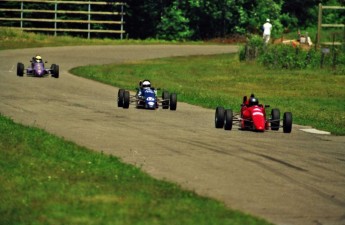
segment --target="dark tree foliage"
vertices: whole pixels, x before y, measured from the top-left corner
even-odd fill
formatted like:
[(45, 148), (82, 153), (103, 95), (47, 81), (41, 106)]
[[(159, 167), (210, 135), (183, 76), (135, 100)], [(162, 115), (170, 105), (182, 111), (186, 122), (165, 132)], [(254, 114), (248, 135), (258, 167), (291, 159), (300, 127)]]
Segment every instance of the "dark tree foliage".
[(126, 25), (125, 25), (129, 38), (138, 39), (154, 38), (157, 34), (157, 27), (166, 8), (167, 8), (171, 5), (173, 1), (169, 0), (148, 0), (144, 1), (130, 0), (126, 0), (124, 1), (127, 5), (126, 10), (126, 15), (125, 19)]
[[(295, 0), (291, 0), (287, 1), (284, 1), (283, 8), (282, 6), (282, 11), (283, 13), (287, 13), (290, 15), (291, 19), (295, 21), (296, 23), (297, 24), (292, 24), (300, 27), (306, 27), (315, 26), (315, 24), (318, 18), (318, 7), (319, 3), (320, 3), (324, 5), (345, 5), (345, 1), (343, 0), (309, 0), (305, 1)], [(334, 12), (334, 11), (331, 13), (336, 14), (340, 12)]]
[[(235, 34), (244, 35), (256, 33), (261, 34), (261, 28), (267, 17), (270, 18), (274, 28), (272, 31), (274, 36), (279, 37), (284, 30), (295, 30), (307, 28), (311, 28), (316, 29), (318, 14), (318, 4), (329, 5), (345, 5), (345, 0), (229, 0), (147, 0), (143, 1), (133, 0), (91, 0), (94, 1), (105, 1), (109, 3), (108, 5), (92, 5), (92, 11), (112, 11), (121, 12), (120, 7), (114, 3), (121, 2), (127, 3), (124, 9), (125, 14), (124, 21), (124, 28), (128, 38), (137, 39), (158, 38), (172, 40), (202, 40), (230, 36)], [(345, 10), (333, 10), (325, 13), (322, 20), (326, 23), (345, 23)], [(59, 10), (72, 10), (87, 11), (87, 5), (68, 4), (59, 4)], [(33, 3), (25, 2), (24, 8), (33, 9), (53, 9), (54, 4)], [(87, 20), (89, 15), (67, 14), (59, 14), (59, 19)], [(52, 26), (52, 23), (37, 21), (26, 21), (23, 26), (44, 27)], [(20, 8), (20, 2), (0, 1), (0, 8)], [(38, 18), (53, 18), (54, 14), (25, 13), (25, 17)], [(92, 20), (120, 20), (112, 15), (92, 15)], [(70, 23), (61, 23), (59, 28), (85, 28), (86, 24)], [(92, 24), (90, 28), (115, 29), (119, 25), (102, 24)], [(15, 12), (0, 12), (0, 17), (10, 18), (11, 17), (19, 17), (21, 13)], [(18, 26), (19, 21), (0, 21), (0, 26)], [(100, 33), (97, 37), (104, 35)]]

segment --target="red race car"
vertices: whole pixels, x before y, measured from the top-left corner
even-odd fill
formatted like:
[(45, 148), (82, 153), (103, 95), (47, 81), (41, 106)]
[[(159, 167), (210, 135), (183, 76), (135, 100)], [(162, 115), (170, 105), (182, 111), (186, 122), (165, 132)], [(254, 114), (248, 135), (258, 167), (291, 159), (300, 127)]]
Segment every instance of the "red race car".
[(279, 109), (272, 109), (269, 119), (266, 114), (266, 108), (271, 107), (268, 105), (263, 106), (252, 93), (249, 99), (245, 95), (243, 98), (243, 102), (241, 105), (241, 110), (240, 114), (234, 114), (231, 109), (225, 109), (219, 105), (216, 109), (215, 116), (215, 128), (223, 128), (226, 130), (231, 130), (233, 125), (234, 124), (238, 124), (241, 130), (247, 130), (260, 131), (262, 132), (269, 129), (277, 131), (282, 127), (284, 133), (291, 133), (292, 127), (292, 112), (285, 112), (282, 119), (283, 123), (282, 126), (280, 124), (280, 113)]

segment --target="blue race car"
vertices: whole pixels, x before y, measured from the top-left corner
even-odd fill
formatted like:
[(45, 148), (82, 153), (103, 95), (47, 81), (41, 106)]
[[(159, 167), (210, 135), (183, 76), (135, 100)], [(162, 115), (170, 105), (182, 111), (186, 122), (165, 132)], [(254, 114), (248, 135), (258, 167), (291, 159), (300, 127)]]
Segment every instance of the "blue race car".
[(50, 75), (55, 78), (59, 78), (59, 66), (55, 64), (52, 64), (50, 68), (45, 68), (45, 66), (41, 56), (37, 55), (38, 56), (33, 57), (31, 61), (30, 60), (31, 64), (27, 69), (24, 69), (24, 64), (20, 62), (17, 63), (17, 76), (18, 76), (22, 77), (25, 72), (27, 76), (41, 77), (45, 77), (49, 75)]
[(177, 104), (177, 97), (176, 93), (171, 93), (169, 96), (169, 92), (165, 90), (162, 91), (162, 98), (157, 98), (157, 91), (161, 89), (152, 87), (151, 88), (151, 83), (149, 80), (139, 81), (139, 86), (135, 95), (130, 95), (129, 91), (123, 89), (119, 89), (118, 94), (118, 107), (129, 108), (129, 104), (135, 104), (136, 108), (151, 109), (156, 109), (160, 107), (164, 109), (168, 109), (172, 110), (176, 110)]

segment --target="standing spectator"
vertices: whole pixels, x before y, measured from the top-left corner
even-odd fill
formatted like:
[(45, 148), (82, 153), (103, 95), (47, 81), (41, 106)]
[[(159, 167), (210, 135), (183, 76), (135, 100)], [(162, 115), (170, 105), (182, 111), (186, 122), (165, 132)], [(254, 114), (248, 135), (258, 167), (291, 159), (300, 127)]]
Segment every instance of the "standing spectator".
[(272, 24), (270, 23), (270, 19), (266, 19), (266, 23), (263, 26), (263, 37), (265, 44), (269, 44), (267, 43), (269, 42), (272, 28)]

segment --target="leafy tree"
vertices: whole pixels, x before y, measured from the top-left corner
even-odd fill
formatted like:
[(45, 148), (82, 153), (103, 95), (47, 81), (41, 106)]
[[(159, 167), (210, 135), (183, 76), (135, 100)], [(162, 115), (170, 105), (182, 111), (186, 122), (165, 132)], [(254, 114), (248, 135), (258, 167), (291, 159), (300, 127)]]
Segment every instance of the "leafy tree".
[(126, 11), (127, 16), (125, 18), (125, 28), (130, 38), (138, 39), (143, 39), (155, 37), (157, 34), (157, 27), (164, 12), (166, 7), (170, 6), (172, 1), (170, 0), (146, 0), (144, 1), (130, 0), (123, 1), (127, 4)]
[(238, 26), (236, 27), (236, 31), (240, 33), (262, 33), (262, 25), (265, 23), (266, 19), (270, 19), (273, 26), (272, 32), (272, 36), (277, 36), (282, 32), (283, 28), (281, 21), (282, 17), (283, 18), (287, 16), (283, 14), (282, 15), (281, 10), (283, 2), (282, 0), (259, 0), (255, 1), (244, 1), (241, 7), (239, 7), (240, 18)]
[(178, 8), (178, 4), (179, 3), (175, 2), (172, 7), (166, 9), (163, 14), (160, 22), (157, 26), (157, 36), (159, 39), (172, 40), (176, 40), (180, 41), (188, 39), (192, 36), (192, 32), (189, 27), (189, 19), (188, 19), (183, 15), (183, 11), (182, 10)]

